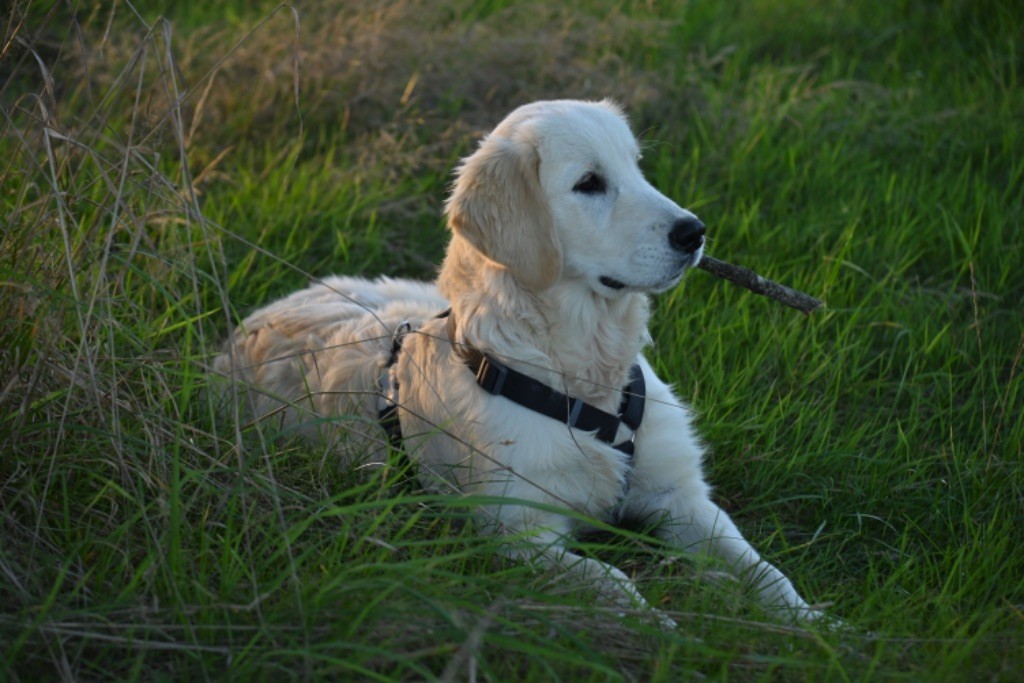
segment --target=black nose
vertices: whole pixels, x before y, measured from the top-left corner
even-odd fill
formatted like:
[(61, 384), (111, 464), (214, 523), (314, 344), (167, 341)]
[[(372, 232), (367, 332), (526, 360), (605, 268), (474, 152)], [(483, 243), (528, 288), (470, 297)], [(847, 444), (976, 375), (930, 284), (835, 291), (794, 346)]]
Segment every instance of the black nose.
[(698, 250), (703, 244), (706, 230), (704, 224), (698, 219), (693, 216), (677, 220), (673, 225), (669, 235), (669, 242), (673, 249), (687, 254), (691, 254)]

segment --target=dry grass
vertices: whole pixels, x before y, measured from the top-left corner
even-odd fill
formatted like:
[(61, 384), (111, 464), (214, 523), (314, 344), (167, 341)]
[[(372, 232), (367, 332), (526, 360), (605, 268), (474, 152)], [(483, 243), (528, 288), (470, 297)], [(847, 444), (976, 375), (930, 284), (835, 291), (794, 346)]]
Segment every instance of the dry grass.
[[(36, 49), (61, 54), (57, 83), (82, 83), (90, 92), (107, 99), (136, 95), (124, 69), (149, 54), (151, 73), (138, 100), (142, 124), (156, 128), (179, 107), (185, 147), (208, 157), (241, 140), (255, 142), (270, 128), (298, 134), (303, 128), (338, 132), (355, 157), (401, 174), (420, 165), (442, 163), (464, 137), (486, 130), (518, 103), (543, 97), (618, 98), (639, 109), (661, 97), (656, 75), (623, 59), (629, 45), (649, 44), (664, 36), (667, 22), (628, 17), (614, 6), (592, 15), (555, 3), (519, 2), (493, 11), (474, 9), (474, 3), (417, 0), (383, 3), (361, 0), (344, 4), (308, 3), (274, 9), (251, 32), (237, 28), (199, 27), (184, 34), (156, 21), (149, 37), (134, 30), (110, 30), (138, 21), (123, 7), (82, 18), (74, 27), (77, 37), (62, 33), (69, 25), (46, 24), (42, 36), (31, 41)], [(168, 99), (165, 79), (155, 76), (172, 65), (178, 76), (179, 99)], [(154, 52), (167, 53), (160, 64)]]

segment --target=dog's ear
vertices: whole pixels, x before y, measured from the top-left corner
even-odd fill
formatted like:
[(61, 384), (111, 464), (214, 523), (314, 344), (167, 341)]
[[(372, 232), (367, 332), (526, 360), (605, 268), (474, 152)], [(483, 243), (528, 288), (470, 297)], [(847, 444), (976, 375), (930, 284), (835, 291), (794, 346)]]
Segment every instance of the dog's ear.
[(539, 172), (540, 161), (535, 145), (528, 141), (521, 141), (492, 135), (484, 141), (476, 152), (465, 160), (459, 168), (453, 190), (446, 207), (450, 227), (489, 259), (503, 266), (526, 288), (536, 291), (546, 289), (556, 282), (561, 274), (562, 252), (546, 197), (540, 185)]

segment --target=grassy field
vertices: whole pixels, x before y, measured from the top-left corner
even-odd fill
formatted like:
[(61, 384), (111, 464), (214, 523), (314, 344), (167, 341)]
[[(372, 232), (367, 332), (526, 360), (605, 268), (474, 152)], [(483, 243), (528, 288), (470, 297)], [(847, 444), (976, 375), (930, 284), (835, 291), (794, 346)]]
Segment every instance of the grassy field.
[[(0, 26), (0, 680), (689, 680), (1019, 680), (1024, 670), (1024, 92), (1024, 4), (992, 0), (581, 2), (575, 4), (453, 1), (243, 3), (55, 3), (15, 0)], [(641, 530), (602, 534), (579, 545), (635, 576), (644, 594), (682, 624), (675, 634), (607, 614), (586, 593), (496, 556), (493, 543), (464, 523), (473, 501), (424, 494), (398, 458), (388, 466), (348, 470), (329, 452), (241, 419), (207, 390), (207, 365), (230, 326), (259, 303), (334, 272), (432, 277), (447, 238), (440, 210), (454, 162), (513, 106), (542, 97), (608, 97), (624, 102), (644, 143), (647, 177), (710, 225), (709, 252), (826, 299), (828, 309), (806, 317), (696, 271), (655, 302), (653, 363), (699, 411), (718, 499), (756, 545), (809, 597), (852, 625), (845, 633), (775, 625), (713, 563), (666, 550)]]

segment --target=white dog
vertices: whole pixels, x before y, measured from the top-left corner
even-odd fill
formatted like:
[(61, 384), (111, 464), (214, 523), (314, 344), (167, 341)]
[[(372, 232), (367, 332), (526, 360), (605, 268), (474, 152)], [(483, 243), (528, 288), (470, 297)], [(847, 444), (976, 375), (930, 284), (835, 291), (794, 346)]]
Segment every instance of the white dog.
[[(617, 568), (566, 549), (564, 540), (578, 528), (581, 516), (613, 521), (628, 517), (660, 522), (657, 533), (674, 547), (716, 555), (772, 609), (789, 618), (813, 619), (822, 614), (805, 603), (788, 579), (757, 553), (713, 500), (702, 472), (702, 449), (687, 409), (655, 374), (641, 353), (648, 341), (648, 295), (670, 289), (703, 256), (704, 224), (649, 185), (638, 168), (639, 148), (620, 109), (610, 102), (546, 101), (520, 107), (504, 120), (460, 166), (446, 209), (452, 236), (436, 285), (405, 280), (334, 277), (261, 309), (244, 321), (215, 367), (243, 382), (254, 417), (269, 415), (316, 438), (334, 438), (346, 451), (370, 458), (385, 443), (378, 419), (382, 394), (396, 402), (405, 449), (417, 463), (425, 487), (508, 499), (480, 508), (477, 519), (494, 533), (522, 539), (508, 545), (510, 555), (567, 572), (621, 610), (647, 605), (632, 582)], [(617, 419), (626, 406), (642, 420)], [(363, 416), (336, 424), (323, 416)], [(645, 393), (638, 406), (623, 393)]]

